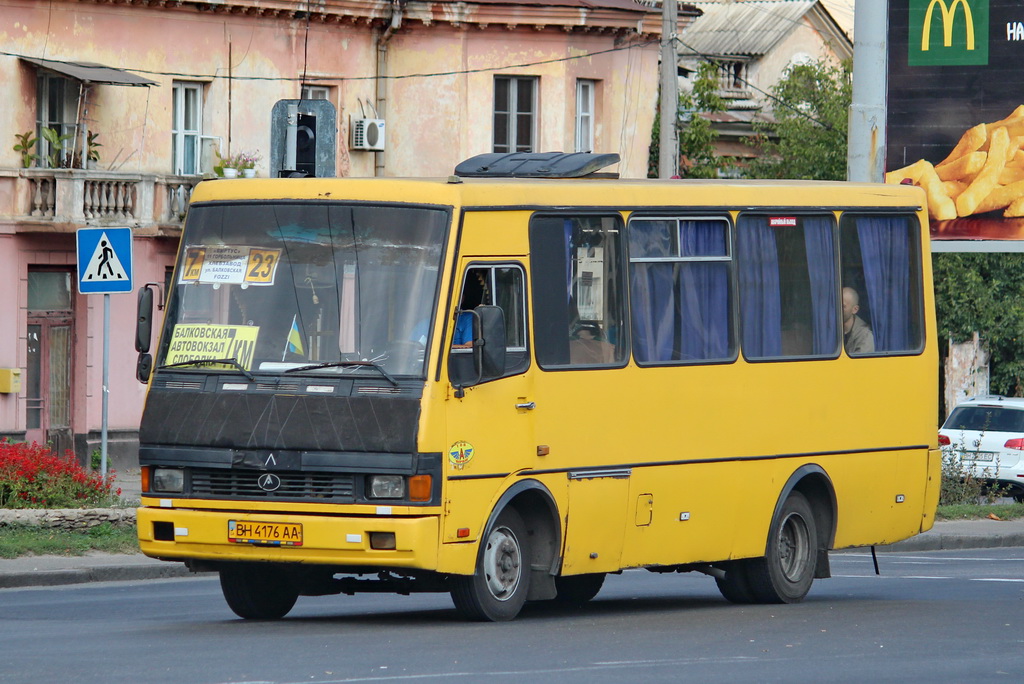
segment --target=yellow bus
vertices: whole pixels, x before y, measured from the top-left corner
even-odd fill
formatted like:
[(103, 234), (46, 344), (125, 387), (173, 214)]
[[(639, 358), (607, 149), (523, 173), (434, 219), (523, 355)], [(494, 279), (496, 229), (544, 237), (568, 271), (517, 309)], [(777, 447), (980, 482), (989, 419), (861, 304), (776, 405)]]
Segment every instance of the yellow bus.
[(518, 154), (474, 157), (447, 179), (260, 179), (202, 182), (192, 195), (159, 342), (149, 354), (152, 290), (140, 291), (139, 379), (150, 383), (139, 437), (143, 490), (137, 530), (144, 554), (218, 572), (226, 602), (241, 618), (280, 619), (301, 596), (362, 592), (449, 592), (458, 611), (471, 620), (512, 620), (529, 599), (579, 604), (596, 596), (606, 575), (630, 568), (708, 574), (732, 603), (800, 602), (815, 579), (829, 577), (829, 550), (895, 542), (931, 528), (938, 497), (937, 358), (925, 197), (918, 187), (848, 183), (621, 180), (598, 173), (607, 156)]

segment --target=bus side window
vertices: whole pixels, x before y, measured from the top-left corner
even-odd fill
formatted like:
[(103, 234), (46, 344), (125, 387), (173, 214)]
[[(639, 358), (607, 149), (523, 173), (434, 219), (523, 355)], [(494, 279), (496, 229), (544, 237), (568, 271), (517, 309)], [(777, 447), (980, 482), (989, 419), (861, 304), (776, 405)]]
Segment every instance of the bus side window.
[(919, 223), (914, 216), (902, 215), (898, 216), (877, 214), (859, 215), (846, 212), (841, 219), (840, 232), (844, 319), (843, 328), (846, 351), (850, 356), (893, 353), (915, 353), (923, 347), (923, 314)]
[(767, 359), (783, 357), (812, 357), (835, 358), (838, 354), (838, 308), (834, 215), (772, 215), (743, 213), (737, 221), (737, 255), (740, 295), (741, 342), (744, 356), (749, 359)]
[(530, 238), (534, 319), (534, 339), (538, 362), (544, 368), (624, 365), (628, 355), (625, 322), (625, 276), (621, 220), (619, 216), (585, 216), (535, 216), (530, 225)]
[(720, 217), (642, 217), (630, 219), (629, 226), (630, 290), (634, 357), (639, 364), (687, 363), (711, 361), (724, 361), (734, 358), (735, 348), (732, 329), (730, 276), (732, 261), (729, 239), (729, 221)]

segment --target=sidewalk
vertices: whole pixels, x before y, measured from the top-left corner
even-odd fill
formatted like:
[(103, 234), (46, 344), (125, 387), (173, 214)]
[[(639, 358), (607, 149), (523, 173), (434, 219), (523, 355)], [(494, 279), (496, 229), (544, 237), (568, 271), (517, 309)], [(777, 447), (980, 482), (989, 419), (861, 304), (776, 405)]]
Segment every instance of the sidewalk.
[[(8, 560), (0, 559), (0, 589), (17, 587), (50, 586), (102, 581), (120, 581), (200, 576), (189, 572), (182, 563), (161, 561), (148, 558), (140, 554), (102, 554), (98, 553), (76, 557), (54, 556), (31, 556)], [(931, 531), (892, 545), (876, 547), (879, 552), (905, 552), (1003, 547), (1024, 547), (1024, 519), (1009, 521), (980, 520), (939, 522)]]

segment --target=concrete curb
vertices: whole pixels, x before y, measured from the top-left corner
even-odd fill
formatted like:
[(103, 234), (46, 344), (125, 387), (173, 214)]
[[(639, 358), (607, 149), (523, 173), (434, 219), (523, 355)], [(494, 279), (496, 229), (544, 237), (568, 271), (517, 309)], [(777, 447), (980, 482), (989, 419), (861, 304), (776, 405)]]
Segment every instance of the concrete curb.
[(45, 569), (28, 571), (0, 572), (0, 589), (15, 588), (57, 586), (97, 582), (128, 581), (155, 579), (180, 578), (198, 576), (179, 563), (160, 563), (159, 565), (119, 564), (90, 567), (70, 567), (58, 569)]
[(944, 550), (956, 550), (1011, 547), (1024, 547), (1024, 532), (1012, 532), (1005, 534), (986, 536), (952, 533), (923, 534), (894, 544), (875, 547), (878, 552), (910, 552)]

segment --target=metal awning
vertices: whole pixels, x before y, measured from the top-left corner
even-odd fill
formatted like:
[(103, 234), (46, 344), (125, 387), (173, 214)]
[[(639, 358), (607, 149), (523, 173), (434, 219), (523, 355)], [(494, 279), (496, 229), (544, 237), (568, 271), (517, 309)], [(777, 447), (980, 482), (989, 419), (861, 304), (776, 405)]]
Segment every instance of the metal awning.
[(145, 86), (158, 85), (156, 82), (146, 79), (127, 71), (89, 62), (73, 62), (35, 58), (21, 57), (23, 61), (57, 72), (86, 83), (131, 86)]

